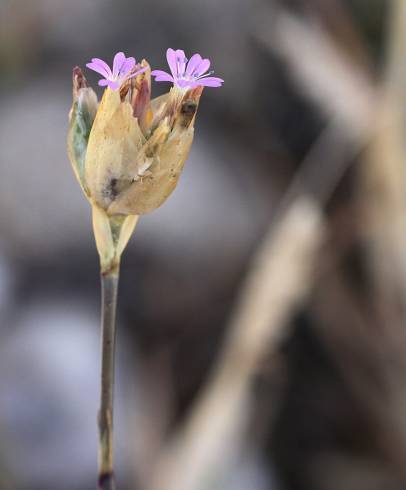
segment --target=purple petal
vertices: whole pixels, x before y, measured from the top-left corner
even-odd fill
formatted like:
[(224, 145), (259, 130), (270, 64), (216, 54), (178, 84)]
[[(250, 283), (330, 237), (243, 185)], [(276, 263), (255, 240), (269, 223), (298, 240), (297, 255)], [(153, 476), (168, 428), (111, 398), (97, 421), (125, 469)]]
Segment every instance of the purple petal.
[(187, 86), (192, 89), (199, 87), (200, 85), (199, 81), (190, 81)]
[(181, 79), (177, 79), (176, 81), (177, 85), (181, 88), (189, 87), (193, 87), (194, 82), (189, 80)]
[(171, 80), (164, 78), (159, 78), (159, 77), (155, 79), (155, 82), (167, 82), (174, 83), (173, 79)]
[(194, 54), (190, 59), (187, 66), (186, 72), (186, 76), (190, 76), (194, 73), (195, 69), (199, 66), (202, 61), (202, 57), (198, 54)]
[(108, 64), (104, 61), (98, 58), (92, 58), (92, 64), (96, 64), (97, 65), (101, 68), (105, 70), (105, 74), (107, 78), (108, 77), (112, 75), (111, 69), (110, 68)]
[(198, 85), (210, 87), (221, 87), (224, 82), (225, 81), (220, 78), (214, 77), (207, 77), (197, 80), (196, 82)]
[(148, 70), (148, 67), (143, 67), (128, 76), (125, 77), (125, 79), (129, 79), (134, 77), (142, 73), (143, 73)]
[(120, 69), (120, 73), (119, 74), (123, 76), (127, 75), (135, 66), (136, 65), (136, 61), (135, 58), (131, 57), (128, 57), (123, 63)]
[(207, 72), (210, 67), (210, 63), (211, 64), (209, 59), (203, 59), (200, 64), (196, 69), (195, 74), (196, 77), (198, 77), (202, 75)]
[(105, 79), (101, 79), (98, 83), (100, 86), (104, 87), (108, 86), (109, 87), (114, 91), (118, 89), (120, 87), (120, 83), (116, 81), (113, 81)]
[(183, 50), (178, 49), (176, 52), (177, 70), (178, 76), (182, 76), (185, 74), (185, 70), (187, 61), (187, 59)]
[(95, 62), (91, 62), (86, 64), (86, 67), (98, 73), (104, 77), (106, 78), (110, 77), (111, 73), (106, 72), (106, 68), (101, 65)]
[(173, 83), (174, 82), (174, 78), (168, 73), (161, 70), (155, 70), (151, 72), (151, 75), (155, 77), (155, 81), (159, 81), (157, 82), (164, 81), (168, 81)]
[(107, 83), (111, 90), (115, 91), (116, 90), (120, 87), (120, 83), (117, 81), (115, 81), (107, 80)]
[(169, 75), (170, 77), (169, 73), (162, 70), (154, 70), (151, 72), (151, 76), (154, 76)]
[(168, 64), (172, 74), (175, 79), (177, 76), (177, 70), (176, 53), (172, 48), (168, 48), (166, 55)]
[(168, 76), (157, 77), (155, 78), (155, 82), (169, 82), (173, 83), (175, 82), (172, 76), (166, 75)]
[(126, 60), (126, 58), (123, 52), (119, 52), (115, 55), (113, 63), (113, 78), (116, 78), (118, 75), (123, 65)]

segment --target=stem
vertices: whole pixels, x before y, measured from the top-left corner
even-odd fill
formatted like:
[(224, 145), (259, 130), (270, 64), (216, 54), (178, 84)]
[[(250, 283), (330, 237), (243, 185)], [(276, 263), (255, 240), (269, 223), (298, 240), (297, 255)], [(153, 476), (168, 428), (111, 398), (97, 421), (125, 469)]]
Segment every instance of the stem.
[(101, 357), (101, 386), (100, 407), (98, 420), (99, 430), (99, 457), (98, 490), (115, 490), (113, 463), (114, 459), (113, 454), (113, 412), (114, 390), (114, 367), (116, 327), (116, 316), (117, 296), (119, 276), (119, 267), (101, 274), (102, 308), (101, 312), (102, 318), (102, 338), (101, 342), (102, 348)]

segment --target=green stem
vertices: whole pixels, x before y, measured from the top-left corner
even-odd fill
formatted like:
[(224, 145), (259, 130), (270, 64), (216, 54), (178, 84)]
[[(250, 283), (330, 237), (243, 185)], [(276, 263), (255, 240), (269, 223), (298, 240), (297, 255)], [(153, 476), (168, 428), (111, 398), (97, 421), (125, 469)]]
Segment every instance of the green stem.
[(99, 431), (99, 453), (98, 486), (98, 490), (114, 490), (115, 488), (113, 465), (114, 461), (113, 440), (113, 420), (115, 349), (116, 327), (116, 316), (117, 296), (119, 276), (119, 266), (114, 269), (101, 274), (102, 308), (101, 312), (102, 316), (101, 363), (101, 384), (100, 407), (98, 419)]

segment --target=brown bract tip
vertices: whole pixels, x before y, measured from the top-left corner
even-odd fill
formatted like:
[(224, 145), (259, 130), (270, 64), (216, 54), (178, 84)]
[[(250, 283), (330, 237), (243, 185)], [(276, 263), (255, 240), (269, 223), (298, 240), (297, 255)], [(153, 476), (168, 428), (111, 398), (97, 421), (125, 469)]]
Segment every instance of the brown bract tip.
[(133, 98), (133, 94), (138, 91), (142, 83), (146, 78), (146, 72), (141, 73), (135, 77), (130, 76), (145, 66), (149, 68), (149, 64), (144, 60), (142, 62), (135, 65), (133, 69), (129, 73), (129, 78), (124, 82), (120, 88), (120, 93), (121, 101), (124, 101), (128, 93), (130, 92), (130, 99)]
[(131, 102), (133, 109), (133, 113), (134, 117), (139, 118), (142, 116), (146, 108), (150, 101), (150, 89), (148, 81), (145, 78), (137, 84), (137, 90), (134, 90), (133, 95)]
[(76, 99), (79, 91), (80, 89), (89, 87), (88, 86), (87, 81), (80, 67), (76, 65), (73, 69), (73, 95), (74, 99)]
[(192, 122), (194, 118), (197, 111), (201, 95), (204, 87), (200, 86), (195, 88), (188, 91), (184, 96), (181, 102), (178, 110), (175, 116), (175, 123), (176, 125), (184, 128), (188, 128)]

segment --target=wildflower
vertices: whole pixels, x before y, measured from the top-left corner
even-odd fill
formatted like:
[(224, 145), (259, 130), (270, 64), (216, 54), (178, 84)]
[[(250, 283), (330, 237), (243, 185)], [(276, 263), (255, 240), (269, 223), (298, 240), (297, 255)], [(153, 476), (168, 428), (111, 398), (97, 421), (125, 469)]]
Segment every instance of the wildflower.
[(199, 86), (216, 87), (220, 87), (225, 82), (221, 78), (209, 76), (214, 72), (208, 72), (211, 63), (209, 59), (203, 59), (200, 54), (194, 54), (188, 61), (183, 50), (174, 50), (169, 48), (166, 55), (171, 74), (161, 70), (155, 70), (150, 74), (155, 77), (155, 81), (165, 81), (172, 82), (181, 89), (188, 88), (195, 88)]
[[(222, 80), (204, 75), (211, 63), (194, 54), (188, 65), (183, 51), (177, 51), (184, 54), (179, 58), (176, 74), (176, 85), (166, 94), (151, 101), (151, 70), (145, 59), (138, 66), (134, 58), (128, 58), (121, 52), (115, 55), (112, 71), (102, 59), (94, 58), (86, 66), (104, 76), (98, 83), (105, 88), (100, 104), (95, 93), (89, 86), (79, 66), (73, 69), (73, 105), (69, 115), (68, 154), (75, 174), (85, 195), (92, 207), (93, 227), (97, 249), (99, 254), (102, 285), (102, 351), (101, 394), (99, 416), (99, 488), (114, 488), (113, 453), (113, 401), (116, 303), (121, 256), (136, 226), (139, 216), (158, 208), (175, 189), (193, 141), (195, 117), (204, 86), (221, 86)], [(173, 50), (167, 50), (170, 58)], [(164, 77), (158, 73), (157, 80)]]
[(148, 69), (145, 67), (136, 71), (133, 70), (136, 66), (136, 60), (132, 57), (127, 58), (123, 52), (119, 52), (114, 56), (113, 67), (112, 71), (106, 62), (98, 58), (93, 58), (91, 62), (86, 65), (86, 67), (102, 75), (105, 78), (99, 80), (98, 84), (103, 87), (108, 86), (113, 90), (118, 90), (124, 82), (130, 78), (135, 77)]
[(109, 72), (101, 60), (95, 59), (87, 66), (105, 76), (99, 83), (106, 88), (99, 103), (95, 93), (88, 85), (80, 69), (75, 67), (73, 74), (73, 105), (70, 115), (70, 126), (68, 138), (68, 152), (75, 173), (85, 194), (93, 209), (93, 226), (103, 271), (117, 266), (121, 254), (135, 226), (138, 216), (152, 211), (157, 208), (170, 196), (177, 184), (193, 141), (195, 116), (197, 111), (203, 86), (186, 87), (180, 91), (174, 87), (166, 94), (151, 101), (151, 70), (145, 59), (137, 66), (133, 58), (126, 58), (122, 52), (115, 56), (113, 70)]

